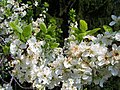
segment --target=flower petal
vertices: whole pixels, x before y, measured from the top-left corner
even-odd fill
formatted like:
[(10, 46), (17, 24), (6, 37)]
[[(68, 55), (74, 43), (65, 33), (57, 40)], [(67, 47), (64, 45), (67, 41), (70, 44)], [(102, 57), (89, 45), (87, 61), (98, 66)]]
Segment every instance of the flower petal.
[(113, 15), (111, 15), (111, 17), (115, 22), (117, 20), (117, 16)]
[(118, 20), (120, 20), (120, 16), (118, 16)]
[(108, 24), (111, 26), (112, 26), (117, 23), (114, 21), (113, 21)]

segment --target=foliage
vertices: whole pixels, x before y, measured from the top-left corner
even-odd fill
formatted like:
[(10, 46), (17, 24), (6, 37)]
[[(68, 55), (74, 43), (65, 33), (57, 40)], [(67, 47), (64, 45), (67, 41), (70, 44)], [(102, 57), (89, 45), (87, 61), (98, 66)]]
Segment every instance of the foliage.
[(82, 40), (84, 36), (89, 35), (93, 35), (102, 28), (97, 28), (90, 30), (88, 30), (88, 26), (86, 22), (84, 20), (80, 20), (80, 27), (79, 28), (72, 26), (74, 27), (69, 27), (73, 30), (74, 30), (72, 34), (75, 35), (76, 39), (81, 42), (81, 40)]
[[(111, 26), (104, 25), (100, 28), (95, 28), (94, 25), (92, 30), (89, 22), (88, 24), (84, 19), (84, 15), (76, 15), (80, 11), (85, 13), (90, 7), (83, 8), (84, 4), (91, 6), (93, 2), (96, 2), (96, 0), (90, 1), (79, 0), (79, 2), (74, 0), (70, 0), (67, 7), (64, 8), (64, 6), (67, 1), (58, 0), (60, 2), (60, 9), (58, 14), (58, 17), (50, 15), (49, 6), (51, 8), (50, 1), (34, 0), (0, 0), (0, 43), (0, 81), (1, 79), (0, 85), (0, 89), (10, 90), (14, 89), (14, 81), (21, 89), (32, 89), (45, 90), (46, 87), (52, 90), (56, 86), (60, 86), (61, 90), (73, 90), (71, 89), (78, 90), (92, 90), (97, 89), (97, 90), (101, 89), (105, 90), (109, 89), (106, 83), (110, 84), (109, 83), (109, 77), (112, 84), (114, 76), (118, 78), (120, 75), (120, 48), (119, 44), (120, 40), (120, 33), (119, 26), (120, 16), (111, 15), (112, 21), (108, 24)], [(103, 1), (103, 0), (95, 5), (95, 10), (99, 11), (103, 5), (106, 5), (108, 1), (107, 0)], [(80, 2), (84, 3), (78, 10), (70, 9), (77, 2), (79, 6)], [(69, 34), (67, 38), (62, 37), (63, 34), (66, 33), (62, 26), (69, 28)], [(92, 6), (89, 14), (94, 12)], [(68, 20), (66, 16), (69, 15), (69, 19)], [(65, 17), (61, 20), (60, 17)], [(101, 2), (105, 2), (102, 5)], [(62, 8), (62, 6), (62, 2), (64, 4)], [(26, 83), (31, 85), (26, 85)], [(100, 6), (97, 5), (100, 3)]]

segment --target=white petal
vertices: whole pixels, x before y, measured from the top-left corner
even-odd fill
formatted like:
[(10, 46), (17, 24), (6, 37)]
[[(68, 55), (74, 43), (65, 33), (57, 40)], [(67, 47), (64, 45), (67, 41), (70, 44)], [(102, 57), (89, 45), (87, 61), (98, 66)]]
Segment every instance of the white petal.
[(115, 39), (118, 41), (120, 41), (120, 33), (118, 33), (115, 35)]
[(103, 83), (106, 81), (103, 79), (99, 81), (101, 82), (99, 83), (100, 87), (103, 87)]
[(118, 20), (120, 20), (120, 16), (118, 16)]
[(108, 24), (111, 26), (112, 26), (117, 23), (114, 21), (113, 21)]
[(110, 66), (109, 65), (108, 70), (112, 70), (112, 66)]
[(115, 44), (112, 45), (112, 50), (117, 50), (117, 45)]
[(106, 62), (102, 61), (97, 64), (100, 66), (101, 66), (105, 64), (105, 63)]
[(90, 76), (84, 75), (83, 75), (82, 79), (85, 80), (87, 80), (89, 77)]
[(26, 44), (21, 44), (20, 47), (21, 49), (25, 49), (27, 47)]
[(72, 65), (66, 61), (64, 61), (64, 67), (67, 68), (71, 67)]
[(118, 70), (114, 68), (111, 66), (110, 67), (109, 65), (108, 70), (110, 70), (112, 75), (115, 76), (118, 74)]
[(90, 67), (87, 66), (87, 64), (83, 64), (82, 62), (81, 67), (85, 69)]
[(111, 15), (111, 17), (115, 22), (117, 20), (117, 16), (113, 15)]
[(104, 59), (104, 57), (102, 56), (98, 56), (98, 61), (100, 61)]
[(60, 75), (62, 74), (62, 70), (57, 70), (56, 69), (55, 74)]
[(116, 76), (118, 74), (118, 70), (114, 69), (112, 69), (111, 72), (113, 76)]

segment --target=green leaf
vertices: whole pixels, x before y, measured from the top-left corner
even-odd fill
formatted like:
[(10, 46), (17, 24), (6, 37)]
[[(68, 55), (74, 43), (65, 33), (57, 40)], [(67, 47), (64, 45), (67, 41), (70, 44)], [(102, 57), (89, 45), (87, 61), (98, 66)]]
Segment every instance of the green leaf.
[(17, 35), (19, 40), (20, 40), (21, 34), (22, 33), (15, 32), (15, 35)]
[(113, 31), (111, 27), (107, 25), (103, 25), (104, 30), (107, 32), (112, 32)]
[(12, 13), (9, 7), (5, 12), (6, 17), (8, 17), (12, 15)]
[(41, 32), (38, 32), (36, 36), (37, 39), (40, 40), (42, 36), (41, 37)]
[(2, 46), (3, 51), (6, 56), (9, 52), (10, 47), (9, 49), (9, 47), (5, 45), (6, 46)]
[(44, 7), (49, 7), (49, 4), (46, 2), (44, 2)]
[(88, 90), (86, 87), (84, 90)]
[(55, 26), (49, 25), (48, 27), (47, 34), (51, 35), (53, 38), (55, 36), (56, 32), (55, 33), (56, 26), (54, 25)]
[(30, 24), (28, 25), (26, 25), (23, 30), (22, 35), (25, 37), (27, 37), (27, 39), (30, 38), (31, 34), (32, 36), (32, 25)]
[(75, 27), (70, 27), (72, 30), (77, 31), (75, 30), (79, 31), (79, 29)]
[(59, 46), (59, 43), (51, 43), (51, 45), (50, 45), (52, 49), (53, 49)]
[(87, 32), (78, 34), (77, 39), (79, 41), (81, 41), (82, 40), (85, 35), (86, 37), (86, 33)]
[(15, 19), (14, 23), (17, 25), (18, 25), (19, 21), (18, 19), (19, 18)]
[(2, 0), (2, 1), (4, 8), (7, 4), (7, 0)]
[(16, 34), (18, 37), (20, 41), (25, 42), (26, 42), (25, 37), (20, 33), (16, 33)]
[(80, 21), (80, 29), (82, 32), (86, 32), (87, 29), (88, 31), (88, 26), (86, 22), (87, 21), (81, 20)]
[(45, 35), (45, 38), (47, 39), (51, 39), (53, 38), (49, 35)]
[(26, 42), (25, 38), (21, 33), (20, 35), (20, 39), (22, 42)]
[(45, 24), (46, 23), (41, 23), (40, 25), (40, 29), (45, 33), (47, 33), (47, 28)]
[(87, 31), (87, 33), (86, 31), (87, 35), (92, 35), (96, 33), (98, 31), (102, 29), (100, 28), (95, 28), (95, 29)]
[(69, 27), (75, 32), (71, 32), (71, 34), (75, 33), (78, 34), (82, 32), (77, 28), (75, 27)]
[(54, 31), (56, 28), (56, 26), (49, 25), (48, 27), (48, 31)]
[(27, 1), (27, 4), (32, 4), (32, 2), (31, 1)]
[(16, 25), (16, 23), (14, 22), (10, 22), (10, 24), (9, 24), (12, 29), (20, 33), (24, 32), (23, 31), (20, 26)]

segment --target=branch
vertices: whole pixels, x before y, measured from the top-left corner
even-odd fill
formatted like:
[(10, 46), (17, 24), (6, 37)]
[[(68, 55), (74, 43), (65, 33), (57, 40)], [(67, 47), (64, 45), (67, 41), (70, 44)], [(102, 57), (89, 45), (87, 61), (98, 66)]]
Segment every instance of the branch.
[(24, 89), (28, 89), (29, 90), (34, 88), (32, 87), (24, 87), (17, 81), (13, 75), (11, 75), (10, 71), (9, 74), (12, 76), (11, 80), (10, 84), (12, 81), (13, 80), (14, 80), (20, 88)]
[(23, 89), (28, 89), (29, 90), (34, 88), (32, 87), (25, 87), (21, 86), (19, 82), (14, 78), (13, 78), (20, 88), (21, 87)]

